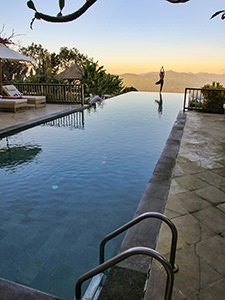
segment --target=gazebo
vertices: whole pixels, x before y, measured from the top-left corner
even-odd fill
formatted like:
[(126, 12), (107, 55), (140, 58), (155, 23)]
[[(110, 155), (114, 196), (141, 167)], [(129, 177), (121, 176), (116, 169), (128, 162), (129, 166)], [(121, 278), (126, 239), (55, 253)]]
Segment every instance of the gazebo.
[(64, 71), (58, 74), (58, 77), (62, 79), (68, 80), (71, 83), (78, 81), (80, 81), (82, 79), (83, 69), (79, 65), (75, 64), (73, 65)]

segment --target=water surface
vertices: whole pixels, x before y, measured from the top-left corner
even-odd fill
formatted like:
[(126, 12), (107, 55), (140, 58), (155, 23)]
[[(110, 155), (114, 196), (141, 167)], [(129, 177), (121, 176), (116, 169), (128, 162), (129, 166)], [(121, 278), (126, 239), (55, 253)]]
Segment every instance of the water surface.
[[(161, 100), (158, 93), (131, 93), (113, 98), (80, 113), (76, 113), (45, 125), (38, 126), (1, 140), (0, 159), (0, 277), (13, 281), (68, 299), (73, 299), (75, 282), (81, 274), (98, 265), (98, 246), (104, 236), (132, 218), (149, 180), (167, 139), (177, 115), (182, 108), (183, 94), (163, 94)], [(117, 239), (106, 248), (108, 258), (117, 252), (121, 239)]]

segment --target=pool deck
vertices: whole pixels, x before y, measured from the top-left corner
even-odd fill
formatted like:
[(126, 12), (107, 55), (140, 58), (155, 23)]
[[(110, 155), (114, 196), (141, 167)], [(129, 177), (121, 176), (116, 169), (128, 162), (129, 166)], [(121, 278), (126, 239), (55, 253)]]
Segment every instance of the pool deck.
[(46, 122), (58, 117), (61, 117), (74, 112), (85, 109), (90, 106), (88, 105), (83, 106), (76, 104), (48, 104), (47, 102), (46, 106), (41, 106), (37, 108), (33, 106), (28, 107), (25, 111), (20, 111), (16, 113), (10, 112), (4, 112), (0, 111), (0, 136), (8, 135), (12, 132), (21, 130), (35, 126), (40, 124), (46, 121)]
[[(225, 168), (225, 115), (215, 114), (205, 114), (193, 112), (185, 113), (186, 123), (181, 117), (181, 124), (175, 124), (175, 131), (179, 133), (181, 144), (176, 141), (172, 134), (172, 144), (165, 146), (162, 159), (168, 158), (170, 154), (174, 156), (174, 163), (169, 164), (168, 159), (165, 165), (169, 168), (161, 168), (163, 164), (156, 166), (157, 177), (152, 177), (143, 198), (149, 199), (153, 197), (155, 201), (150, 204), (157, 212), (157, 198), (162, 193), (166, 204), (165, 213), (176, 225), (178, 232), (178, 241), (176, 261), (180, 271), (175, 274), (175, 281), (172, 300), (179, 300), (187, 299), (192, 300), (209, 300), (213, 299), (224, 300), (225, 280)], [(14, 113), (0, 112), (0, 134), (6, 134), (7, 130), (15, 130), (17, 126), (30, 126), (44, 119), (52, 118), (58, 114), (61, 115), (81, 109), (81, 107), (47, 104), (45, 108), (31, 109), (24, 112)], [(153, 263), (145, 291), (144, 300), (156, 300), (163, 299), (165, 279), (158, 263)], [(156, 249), (162, 254), (168, 257), (171, 235), (168, 229), (162, 225)], [(141, 286), (145, 281), (146, 269), (143, 263), (131, 267), (128, 261), (128, 266), (120, 265), (121, 269), (127, 268), (128, 282), (136, 271), (137, 274), (136, 284)], [(123, 291), (127, 296), (114, 295), (110, 298), (110, 293), (102, 294), (101, 299), (113, 300), (140, 299), (139, 294), (135, 295), (136, 285), (130, 281), (131, 290)], [(27, 299), (25, 298), (17, 298), (17, 289), (21, 294), (21, 286), (11, 285), (13, 293), (4, 297), (2, 293), (5, 289), (1, 287), (0, 300)], [(34, 298), (29, 293), (29, 299), (59, 299), (52, 296), (38, 294), (34, 291)], [(134, 230), (131, 235), (127, 234), (122, 248), (128, 244), (138, 242), (133, 237)], [(142, 201), (136, 213), (139, 214), (150, 209)], [(0, 279), (0, 286), (8, 289), (11, 284)], [(148, 230), (144, 230), (143, 238), (147, 240), (151, 234)], [(167, 169), (172, 170), (172, 179), (170, 175)], [(161, 189), (154, 190), (157, 185)], [(114, 290), (119, 291), (118, 285)], [(168, 184), (161, 184), (165, 180)], [(139, 244), (135, 246), (145, 246)]]
[[(178, 232), (178, 240), (176, 262), (179, 268), (179, 272), (175, 274), (175, 281), (172, 300), (179, 300), (187, 299), (194, 300), (223, 300), (225, 288), (225, 170), (225, 115), (215, 114), (206, 114), (191, 112), (187, 114), (187, 118), (181, 143), (174, 170), (165, 213), (176, 225)], [(159, 265), (153, 264), (152, 271), (145, 296), (145, 300), (154, 299), (163, 299), (163, 288), (164, 284), (161, 269)], [(171, 235), (167, 227), (163, 225), (160, 232), (157, 250), (168, 258)]]

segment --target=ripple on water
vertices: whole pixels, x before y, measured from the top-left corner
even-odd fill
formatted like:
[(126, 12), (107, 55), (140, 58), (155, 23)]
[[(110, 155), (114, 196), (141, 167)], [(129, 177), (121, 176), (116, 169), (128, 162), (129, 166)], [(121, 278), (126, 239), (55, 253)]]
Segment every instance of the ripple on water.
[[(108, 233), (133, 217), (135, 211), (153, 171), (178, 112), (182, 108), (183, 94), (163, 94), (163, 113), (159, 116), (157, 104), (154, 100), (159, 98), (158, 93), (130, 93), (104, 102), (101, 107), (97, 105), (96, 112), (92, 109), (84, 111), (84, 129), (75, 129), (73, 124), (67, 127), (38, 126), (2, 140), (0, 152), (8, 157), (13, 153), (6, 146), (21, 148), (8, 159), (7, 164), (0, 161), (0, 209), (0, 233), (1, 237), (0, 242), (1, 249), (0, 258), (5, 263), (0, 265), (0, 276), (59, 296), (68, 299), (72, 299), (75, 281), (80, 275), (98, 264), (98, 248), (100, 240)], [(115, 254), (122, 238), (113, 241), (107, 251), (108, 256)], [(15, 263), (13, 268), (8, 267), (12, 263), (12, 258)], [(35, 152), (29, 152), (30, 149), (39, 149)]]

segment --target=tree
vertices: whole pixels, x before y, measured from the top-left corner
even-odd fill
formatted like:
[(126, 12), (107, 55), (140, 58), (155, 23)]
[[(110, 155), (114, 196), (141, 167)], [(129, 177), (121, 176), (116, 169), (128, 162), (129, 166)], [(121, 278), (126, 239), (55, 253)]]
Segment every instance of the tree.
[(12, 31), (12, 33), (9, 37), (5, 37), (7, 36), (4, 34), (4, 24), (0, 32), (0, 44), (4, 44), (2, 45), (7, 46), (15, 43), (11, 40), (16, 36), (14, 31)]
[(82, 83), (85, 84), (85, 95), (88, 96), (91, 94), (93, 95), (97, 95), (101, 96), (105, 94), (111, 94), (115, 95), (120, 93), (121, 92), (123, 88), (123, 84), (121, 79), (117, 75), (113, 75), (109, 73), (106, 73), (103, 66), (98, 66), (98, 62), (93, 62), (87, 61), (86, 63), (82, 65), (83, 69), (83, 74)]
[(225, 102), (225, 87), (218, 82), (213, 82), (212, 85), (208, 84), (204, 85), (202, 88), (202, 93), (204, 97), (204, 101), (203, 108), (208, 111), (219, 111), (223, 112), (223, 105)]
[[(31, 9), (35, 11), (35, 13), (34, 17), (31, 22), (30, 26), (32, 30), (32, 26), (35, 19), (40, 19), (44, 20), (48, 22), (55, 22), (59, 23), (68, 22), (72, 21), (78, 18), (86, 12), (97, 0), (86, 0), (84, 4), (77, 10), (70, 14), (64, 16), (62, 15), (62, 11), (65, 6), (65, 0), (59, 0), (59, 12), (57, 16), (53, 16), (47, 15), (37, 11), (37, 10), (32, 0), (27, 1), (27, 6)], [(220, 14), (222, 14), (221, 19), (223, 20), (225, 17), (225, 10), (221, 10), (212, 15), (211, 19), (215, 17)], [(183, 3), (190, 1), (191, 0), (164, 0), (174, 4)]]
[(22, 47), (18, 50), (23, 54), (34, 59), (35, 63), (32, 64), (32, 68), (29, 70), (29, 74), (27, 77), (27, 82), (48, 83), (60, 82), (56, 75), (59, 69), (59, 65), (60, 63), (58, 55), (55, 53), (49, 53), (48, 50), (43, 48), (41, 44), (38, 45), (33, 43), (30, 46), (26, 47)]
[(76, 64), (80, 66), (88, 61), (92, 61), (93, 60), (87, 57), (89, 56), (80, 53), (78, 49), (76, 48), (69, 49), (66, 47), (61, 47), (60, 50), (59, 55), (58, 55), (60, 63), (60, 67), (63, 69), (66, 69), (70, 67), (74, 64)]
[(93, 60), (86, 55), (80, 53), (78, 49), (75, 48), (69, 49), (66, 47), (61, 47), (59, 54), (54, 53), (56, 52), (51, 53), (40, 44), (38, 45), (33, 43), (27, 47), (22, 47), (18, 50), (23, 54), (34, 59), (35, 61), (29, 71), (31, 73), (27, 77), (28, 82), (38, 82), (40, 83), (45, 82), (51, 83), (63, 81), (57, 77), (58, 72), (64, 70), (68, 68), (74, 64), (76, 64), (80, 66), (84, 64), (88, 61), (92, 62)]
[[(2, 66), (3, 76), (2, 74), (3, 81), (11, 82), (12, 81), (23, 81), (24, 78), (27, 72), (28, 68), (26, 64), (27, 63), (22, 63), (18, 61), (5, 60), (1, 62)], [(16, 36), (19, 36), (14, 34), (16, 33), (13, 30), (11, 35), (7, 37), (6, 36), (4, 32), (4, 24), (0, 32), (0, 44), (2, 44), (7, 47), (10, 45), (14, 44), (15, 43), (11, 40)]]
[(22, 63), (18, 61), (13, 61), (6, 60), (2, 61), (2, 69), (3, 75), (2, 73), (3, 81), (9, 82), (8, 83), (13, 81), (13, 82), (17, 81), (18, 82), (22, 82), (24, 79), (28, 70), (26, 63)]

